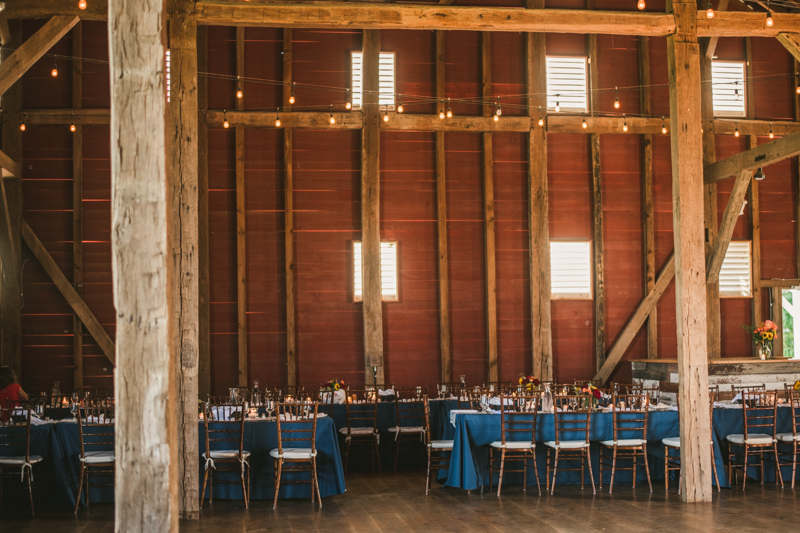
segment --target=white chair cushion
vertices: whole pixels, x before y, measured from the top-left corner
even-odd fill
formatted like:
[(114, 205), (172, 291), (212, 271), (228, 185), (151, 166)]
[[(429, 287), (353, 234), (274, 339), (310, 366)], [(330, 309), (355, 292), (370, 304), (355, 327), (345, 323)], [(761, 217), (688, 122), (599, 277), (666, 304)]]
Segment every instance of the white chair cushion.
[(491, 443), (491, 447), (496, 448), (517, 449), (530, 449), (535, 448), (535, 444), (534, 444), (529, 441), (508, 441), (504, 444), (500, 441), (495, 441)]
[(98, 464), (113, 463), (115, 460), (115, 454), (113, 450), (107, 451), (94, 451), (85, 453), (85, 458), (81, 458), (81, 461), (83, 461), (87, 464)]
[(545, 446), (552, 448), (559, 449), (577, 449), (588, 448), (590, 445), (584, 441), (576, 440), (568, 440), (564, 441), (560, 441), (558, 444), (554, 441), (548, 441), (544, 442)]
[[(311, 448), (283, 448), (283, 459), (310, 459), (318, 454), (316, 451), (312, 452)], [(270, 451), (270, 456), (274, 458), (280, 458), (281, 456), (279, 450), (277, 448)]]
[[(23, 465), (26, 461), (24, 456), (10, 456), (6, 457), (0, 457), (0, 465)], [(40, 456), (36, 455), (31, 455), (29, 459), (30, 459), (30, 464), (35, 464), (40, 462), (44, 459)]]
[(452, 440), (433, 440), (428, 446), (434, 449), (452, 449), (454, 441)]
[[(354, 427), (350, 429), (350, 435), (371, 435), (375, 432), (372, 427)], [(340, 429), (339, 432), (344, 435), (348, 435), (348, 428), (346, 427)]]
[(612, 447), (616, 445), (618, 447), (633, 447), (646, 445), (648, 441), (641, 439), (621, 439), (617, 441), (611, 440), (600, 441), (600, 444), (607, 447)]
[[(212, 450), (210, 453), (211, 459), (217, 460), (218, 459), (238, 459), (239, 455), (238, 450)], [(249, 451), (244, 450), (242, 454), (244, 458), (248, 458), (250, 455)], [(202, 453), (202, 457), (206, 460), (206, 453)]]
[(419, 426), (413, 427), (393, 427), (388, 429), (389, 432), (395, 433), (399, 430), (401, 434), (418, 433), (423, 432), (423, 427)]
[(796, 440), (800, 441), (800, 435), (794, 435), (791, 433), (782, 433), (777, 435), (777, 440), (784, 442), (791, 442)]
[(757, 445), (770, 444), (776, 441), (770, 435), (754, 433), (749, 435), (745, 442), (744, 434), (733, 434), (726, 437), (729, 442), (740, 445), (747, 444)]
[(680, 448), (680, 437), (669, 437), (671, 438), (666, 438), (662, 439), (662, 443), (666, 446), (669, 447)]

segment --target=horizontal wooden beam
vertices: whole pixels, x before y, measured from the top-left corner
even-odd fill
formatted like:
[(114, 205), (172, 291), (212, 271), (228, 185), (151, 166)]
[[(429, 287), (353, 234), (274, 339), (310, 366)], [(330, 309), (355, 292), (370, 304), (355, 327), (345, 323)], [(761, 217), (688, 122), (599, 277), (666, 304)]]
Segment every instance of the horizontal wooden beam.
[(783, 287), (787, 288), (789, 287), (800, 286), (800, 279), (763, 279), (759, 281), (762, 288), (767, 287), (767, 288), (776, 287)]
[[(304, 129), (343, 129), (348, 130), (361, 129), (363, 124), (363, 115), (359, 112), (297, 112), (277, 113), (273, 111), (230, 111), (224, 112), (216, 110), (205, 111), (205, 123), (210, 128), (222, 128), (225, 118), (231, 127), (276, 128), (276, 118), (279, 117), (281, 122), (281, 128)], [(329, 121), (331, 113), (336, 121), (333, 125)]]
[[(547, 133), (579, 133), (602, 134), (660, 134), (662, 127), (665, 123), (661, 118), (633, 117), (593, 117), (578, 115), (560, 115), (548, 114), (547, 119)], [(624, 123), (627, 122), (628, 130), (624, 131)], [(584, 119), (587, 127), (583, 128)], [(666, 122), (670, 119), (665, 117)]]
[(81, 125), (110, 125), (110, 110), (99, 108), (83, 108), (81, 109), (24, 109), (21, 111), (22, 119), (26, 125), (67, 125), (73, 122), (76, 126)]
[(19, 177), (20, 175), (19, 164), (16, 162), (4, 152), (0, 150), (0, 168), (2, 168), (2, 178), (15, 177)]
[(380, 126), (382, 130), (394, 131), (399, 130), (437, 131), (510, 132), (529, 132), (531, 128), (531, 119), (526, 116), (505, 116), (495, 122), (490, 116), (454, 116), (448, 119), (441, 119), (436, 115), (421, 115), (390, 113), (388, 122), (381, 121)]
[(704, 180), (705, 184), (714, 183), (737, 174), (744, 170), (750, 170), (769, 165), (790, 157), (800, 154), (800, 130), (776, 140), (737, 154), (708, 166), (704, 171)]
[(25, 74), (30, 67), (35, 63), (80, 20), (75, 16), (56, 16), (46, 23), (31, 37), (20, 46), (5, 60), (0, 65), (0, 96), (4, 93)]
[(21, 220), (21, 235), (27, 245), (58, 289), (75, 312), (113, 365), (115, 365), (115, 345), (101, 324), (68, 280), (52, 257), (25, 220)]
[(716, 135), (734, 135), (737, 128), (742, 136), (746, 135), (767, 136), (771, 130), (775, 136), (784, 136), (800, 130), (800, 123), (789, 121), (771, 121), (747, 119), (740, 120), (724, 119), (715, 119), (713, 122), (713, 130)]
[(644, 322), (655, 307), (658, 301), (675, 275), (675, 258), (672, 254), (658, 276), (654, 287), (642, 301), (620, 334), (617, 340), (609, 352), (604, 364), (594, 377), (593, 380), (600, 380), (604, 385), (625, 353)]
[(78, 16), (83, 20), (108, 20), (108, 0), (88, 0), (85, 9), (80, 9), (78, 0), (18, 0), (6, 2), (6, 9), (0, 13), (0, 18), (9, 19), (28, 19), (47, 18), (58, 15), (65, 16)]

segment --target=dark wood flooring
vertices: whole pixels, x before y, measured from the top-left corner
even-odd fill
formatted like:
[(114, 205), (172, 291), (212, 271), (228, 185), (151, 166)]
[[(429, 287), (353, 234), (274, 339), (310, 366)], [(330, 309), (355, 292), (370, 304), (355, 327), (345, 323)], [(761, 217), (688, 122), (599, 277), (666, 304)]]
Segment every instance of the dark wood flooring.
[[(651, 495), (646, 487), (616, 486), (613, 496), (604, 491), (593, 496), (590, 489), (582, 491), (578, 486), (557, 486), (555, 495), (538, 497), (535, 488), (524, 495), (519, 487), (508, 487), (499, 500), (495, 494), (468, 493), (462, 490), (435, 488), (427, 498), (424, 494), (424, 471), (378, 474), (362, 473), (347, 475), (347, 494), (324, 499), (321, 511), (308, 501), (292, 500), (279, 501), (278, 509), (273, 511), (271, 502), (254, 501), (246, 512), (239, 502), (218, 500), (203, 510), (200, 522), (181, 524), (181, 532), (241, 532), (294, 531), (375, 532), (417, 531), (488, 532), (511, 531), (638, 533), (661, 531), (701, 532), (796, 531), (800, 508), (800, 488), (782, 490), (771, 484), (749, 483), (744, 493), (738, 488), (715, 493), (712, 504), (684, 505), (673, 487), (667, 494), (662, 485), (655, 486)], [(80, 512), (77, 519), (70, 514), (42, 514), (34, 519), (0, 520), (0, 531), (62, 533), (114, 533), (113, 504), (99, 504)]]

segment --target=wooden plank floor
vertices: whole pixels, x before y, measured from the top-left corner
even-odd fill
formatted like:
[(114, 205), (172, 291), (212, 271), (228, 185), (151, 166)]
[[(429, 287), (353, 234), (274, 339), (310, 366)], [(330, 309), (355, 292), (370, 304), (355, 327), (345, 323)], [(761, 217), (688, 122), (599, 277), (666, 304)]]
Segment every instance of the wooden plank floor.
[[(593, 497), (590, 488), (582, 492), (578, 486), (557, 486), (556, 495), (538, 497), (535, 488), (526, 495), (517, 487), (508, 487), (499, 500), (494, 494), (467, 493), (457, 489), (435, 489), (429, 497), (424, 496), (424, 472), (414, 471), (395, 474), (349, 474), (347, 494), (325, 499), (321, 510), (311, 506), (310, 502), (297, 500), (281, 501), (274, 512), (270, 502), (254, 501), (248, 511), (243, 510), (239, 502), (219, 500), (203, 509), (199, 523), (182, 523), (181, 532), (247, 532), (286, 531), (389, 532), (409, 531), (498, 532), (504, 531), (579, 532), (700, 532), (793, 530), (800, 511), (800, 488), (781, 490), (772, 484), (749, 483), (745, 494), (738, 488), (715, 493), (713, 504), (682, 505), (674, 488), (667, 494), (662, 485), (655, 486), (652, 496), (645, 487), (615, 486), (614, 495), (602, 492)], [(71, 513), (57, 514), (43, 513), (35, 519), (0, 519), (0, 531), (63, 533), (114, 533), (113, 504), (99, 504), (80, 512), (76, 520)]]

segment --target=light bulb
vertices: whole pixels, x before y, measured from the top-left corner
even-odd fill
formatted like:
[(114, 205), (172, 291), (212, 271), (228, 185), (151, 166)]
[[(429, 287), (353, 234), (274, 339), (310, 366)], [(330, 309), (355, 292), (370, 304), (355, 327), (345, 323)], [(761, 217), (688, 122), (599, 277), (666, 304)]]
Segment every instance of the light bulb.
[(766, 26), (768, 27), (772, 27), (774, 24), (773, 18), (772, 17), (770, 12), (767, 16), (766, 22)]
[(443, 109), (440, 109), (439, 112), (439, 118), (444, 120), (445, 116)]
[(637, 8), (640, 10), (644, 10), (645, 8), (645, 1), (643, 0), (639, 0), (637, 4)]
[(628, 127), (626, 119), (623, 125), (623, 131), (626, 132), (628, 131)]
[(447, 118), (452, 118), (453, 114), (450, 108), (448, 106), (447, 112), (446, 114)]
[(544, 121), (542, 116), (540, 115), (538, 122), (539, 127), (544, 125)]
[(772, 128), (772, 123), (770, 123), (770, 127), (769, 136), (770, 139), (774, 139), (774, 134)]
[(619, 109), (620, 108), (620, 104), (619, 99), (618, 97), (615, 98), (614, 107), (615, 109)]
[(715, 15), (715, 14), (710, 2), (709, 1), (707, 8), (706, 15), (708, 19), (713, 19)]
[(226, 120), (224, 120), (223, 123), (223, 128), (228, 129), (230, 126), (228, 121)]
[(331, 112), (329, 119), (329, 123), (332, 125), (333, 125), (337, 122), (336, 121), (333, 114)]
[(662, 115), (662, 126), (661, 130), (662, 134), (666, 134), (667, 133), (667, 129), (664, 118)]
[(586, 122), (584, 118), (582, 122), (582, 127), (583, 129), (587, 129), (587, 127), (588, 127)]
[(76, 125), (75, 127), (74, 123), (71, 123), (70, 127), (70, 131), (74, 133), (76, 130)]
[(560, 110), (560, 106), (558, 101), (557, 100), (555, 107), (555, 112), (559, 112)]
[(86, 9), (87, 5), (87, 4), (86, 0), (80, 0), (78, 4), (79, 9), (83, 10)]
[(401, 103), (399, 103), (397, 108), (397, 112), (399, 113), (403, 113), (404, 109), (403, 104)]
[(495, 112), (496, 116), (501, 116), (502, 114), (502, 112), (500, 106), (498, 105)]
[(388, 112), (385, 112), (384, 115), (383, 120), (384, 122), (388, 122), (389, 120)]
[(739, 137), (740, 135), (738, 128), (738, 127), (735, 123), (735, 130), (734, 135), (735, 137)]
[(800, 94), (800, 86), (799, 84), (796, 88), (796, 94)]
[(288, 100), (290, 104), (294, 104), (296, 100), (295, 101), (295, 97), (294, 92), (292, 92)]
[(26, 126), (24, 122), (22, 122), (19, 129), (24, 132), (26, 130)]
[(499, 116), (495, 114), (493, 117), (493, 120), (496, 122), (500, 121), (499, 120)]
[(239, 88), (238, 87), (236, 94), (237, 99), (242, 99), (243, 97), (243, 93), (241, 89)]
[(275, 125), (276, 127), (280, 127), (281, 126), (281, 122), (279, 118), (276, 118)]
[(56, 66), (54, 65), (53, 69), (51, 71), (51, 76), (55, 78), (56, 77), (58, 76), (58, 70)]
[(352, 104), (350, 98), (348, 98), (346, 102), (345, 107), (348, 111), (349, 110), (352, 108)]

